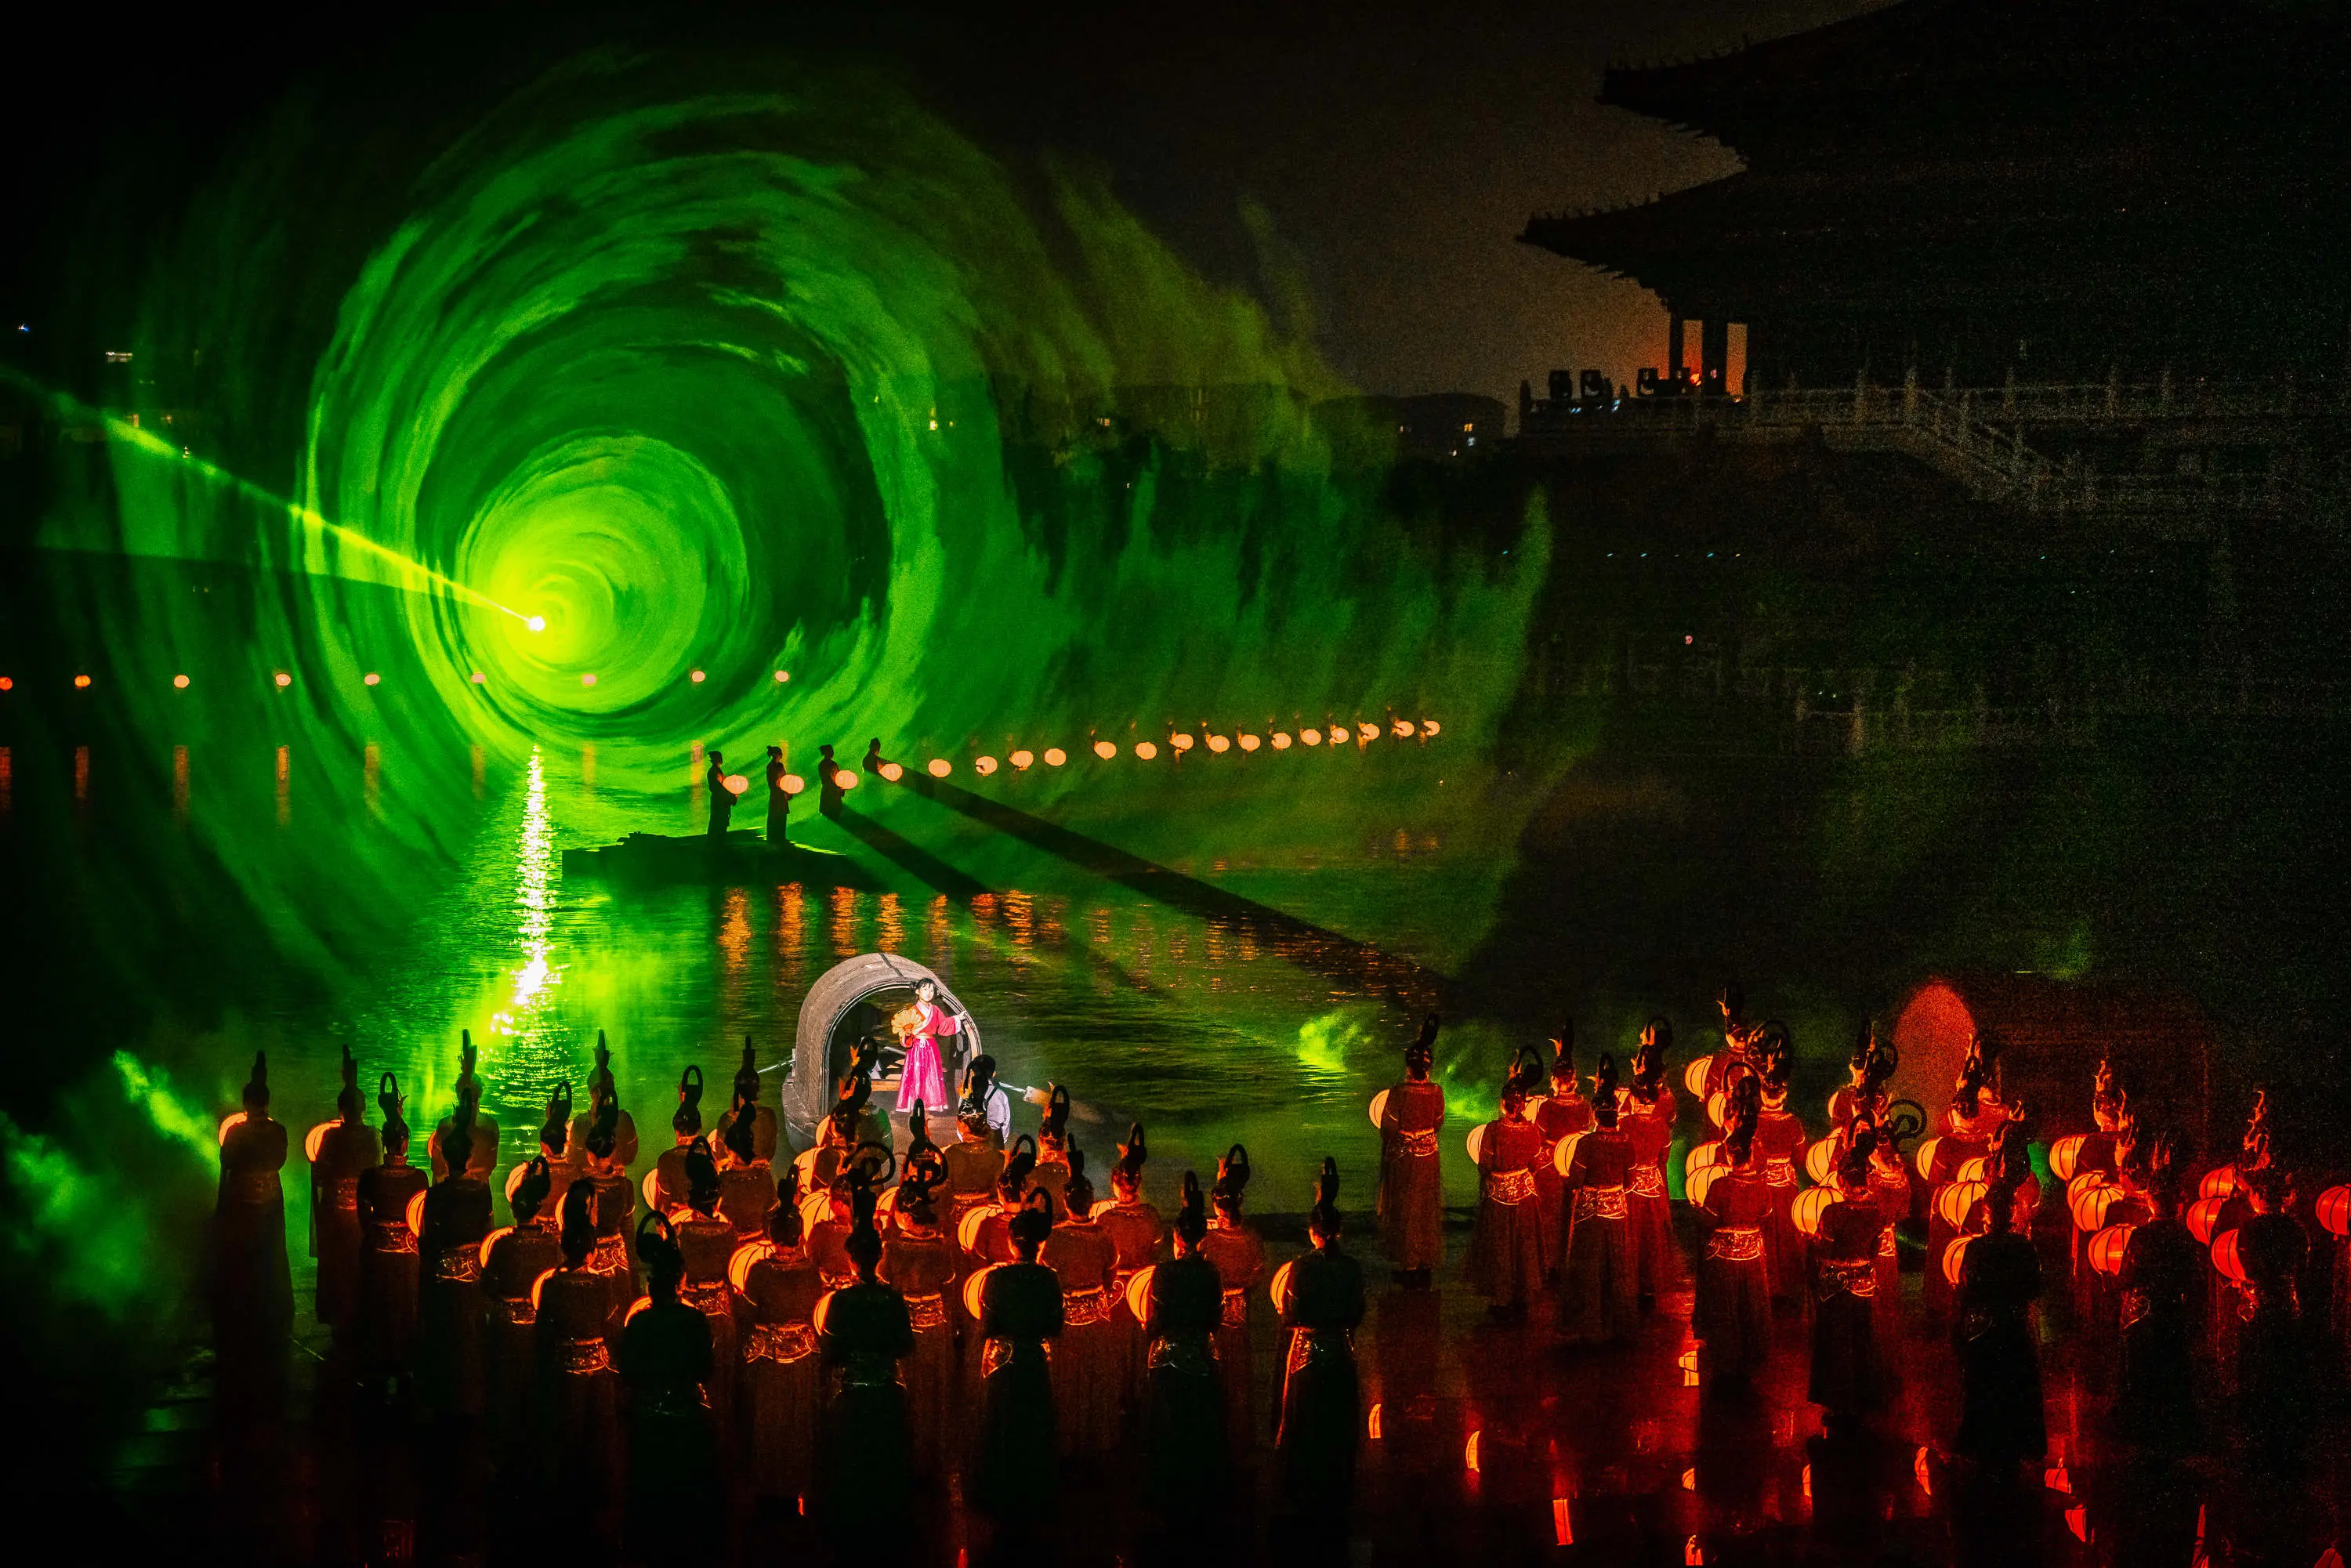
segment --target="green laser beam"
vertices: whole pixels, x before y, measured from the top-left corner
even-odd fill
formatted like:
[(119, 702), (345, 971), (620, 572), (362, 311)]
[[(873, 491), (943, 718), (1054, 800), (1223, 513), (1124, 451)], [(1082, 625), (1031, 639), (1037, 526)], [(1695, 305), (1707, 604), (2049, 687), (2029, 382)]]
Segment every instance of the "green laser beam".
[[(161, 436), (115, 414), (45, 386), (14, 367), (0, 366), (0, 377), (78, 421), (95, 422), (111, 440), (144, 455), (175, 464), (251, 501), (279, 510), (303, 528), (324, 534), (341, 545), (390, 564), (400, 571), (468, 601), (523, 622), (534, 631), (542, 630), (543, 622), (478, 591), (308, 507), (305, 507), (230, 471), (172, 444)], [(408, 591), (427, 591), (414, 582), (393, 584)]]

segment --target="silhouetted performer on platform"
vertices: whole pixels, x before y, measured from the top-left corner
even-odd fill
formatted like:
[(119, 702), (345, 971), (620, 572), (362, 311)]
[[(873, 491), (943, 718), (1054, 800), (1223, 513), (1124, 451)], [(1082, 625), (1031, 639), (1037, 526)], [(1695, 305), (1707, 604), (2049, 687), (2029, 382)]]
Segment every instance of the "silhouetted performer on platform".
[(839, 780), (841, 769), (835, 759), (833, 746), (827, 744), (820, 747), (819, 776), (820, 783), (820, 810), (830, 819), (838, 817), (845, 793)]
[(1041, 1256), (1061, 1284), (1064, 1328), (1054, 1352), (1057, 1424), (1064, 1453), (1096, 1455), (1107, 1453), (1116, 1442), (1122, 1387), (1120, 1355), (1125, 1346), (1112, 1318), (1111, 1284), (1116, 1266), (1116, 1248), (1092, 1217), (1095, 1197), (1082, 1150), (1071, 1146), (1063, 1194), (1065, 1207)]
[(486, 1182), (497, 1168), (500, 1134), (496, 1119), (480, 1109), (481, 1090), (476, 1071), (478, 1051), (470, 1040), (470, 1030), (461, 1030), (461, 1062), (455, 1087), (457, 1106), (439, 1122), (429, 1151), (431, 1178), (437, 1183), (447, 1175), (441, 1152), (444, 1137), (461, 1113), (470, 1116), (470, 1166), (468, 1174)]
[(294, 1305), (286, 1246), (281, 1170), (287, 1159), (288, 1140), (285, 1128), (268, 1116), (270, 1100), (266, 1055), (256, 1051), (251, 1077), (242, 1092), (243, 1109), (222, 1129), (220, 1175), (214, 1233), (213, 1298), (215, 1346), (223, 1359), (244, 1357), (257, 1364), (284, 1350), (290, 1330)]
[(789, 813), (791, 797), (783, 784), (788, 773), (781, 746), (767, 747), (768, 759), (765, 771), (768, 792), (766, 841), (772, 846), (789, 843)]
[(1339, 1248), (1341, 1227), (1336, 1204), (1338, 1174), (1334, 1160), (1325, 1156), (1318, 1181), (1318, 1198), (1310, 1215), (1309, 1232), (1313, 1249), (1292, 1263), (1280, 1305), (1287, 1340), (1278, 1437), (1283, 1496), (1301, 1512), (1343, 1517), (1353, 1495), (1359, 1427), (1360, 1390), (1352, 1337), (1365, 1314), (1365, 1295), (1360, 1265)]
[(708, 753), (709, 766), (705, 778), (710, 798), (707, 833), (712, 840), (722, 840), (729, 828), (735, 796), (726, 784), (726, 774), (723, 763), (723, 753), (715, 749)]
[(878, 737), (869, 739), (869, 748), (861, 760), (860, 767), (862, 771), (869, 776), (877, 777), (884, 760), (881, 749), (881, 744)]

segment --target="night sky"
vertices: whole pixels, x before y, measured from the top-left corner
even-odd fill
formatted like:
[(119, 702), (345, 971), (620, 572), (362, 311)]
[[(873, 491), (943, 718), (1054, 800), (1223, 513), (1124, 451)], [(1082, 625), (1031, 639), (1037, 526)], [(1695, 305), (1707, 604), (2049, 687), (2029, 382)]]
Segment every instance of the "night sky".
[(1011, 155), (1046, 150), (1107, 166), (1122, 196), (1212, 277), (1250, 286), (1291, 321), (1304, 311), (1336, 369), (1369, 392), (1471, 391), (1506, 399), (1552, 366), (1596, 364), (1620, 378), (1664, 357), (1664, 314), (1643, 291), (1514, 241), (1536, 210), (1617, 204), (1729, 172), (1735, 162), (1718, 145), (1592, 102), (1606, 62), (1705, 53), (1870, 9), (1851, 0), (1680, 0), (1659, 5), (1217, 4), (1033, 7), (1009, 21), (979, 8), (904, 6), (849, 16), (831, 8), (713, 6), (584, 16), (559, 7), (405, 7), (355, 21), (311, 17), (287, 28), (212, 10), (134, 27), (96, 7), (51, 20), (46, 47), (12, 49), (0, 71), (0, 115), (14, 216), (32, 243), (0, 246), (0, 312), (37, 319), (83, 243), (133, 246), (171, 215), (222, 153), (289, 91), (370, 92), (407, 117), (516, 81), (579, 47), (616, 38), (732, 48), (776, 43), (883, 61), (913, 74), (948, 118)]

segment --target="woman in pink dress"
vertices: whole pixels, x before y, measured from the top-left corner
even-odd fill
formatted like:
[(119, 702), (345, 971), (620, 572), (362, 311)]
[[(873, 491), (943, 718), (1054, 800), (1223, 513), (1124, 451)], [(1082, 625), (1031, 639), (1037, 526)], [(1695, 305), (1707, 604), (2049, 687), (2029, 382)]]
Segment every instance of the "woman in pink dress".
[(926, 979), (918, 985), (915, 1002), (894, 1018), (893, 1023), (914, 1017), (900, 1025), (904, 1049), (897, 1103), (902, 1111), (919, 1101), (930, 1107), (948, 1104), (940, 1037), (956, 1032), (957, 1026), (953, 1015), (938, 1005), (936, 985)]

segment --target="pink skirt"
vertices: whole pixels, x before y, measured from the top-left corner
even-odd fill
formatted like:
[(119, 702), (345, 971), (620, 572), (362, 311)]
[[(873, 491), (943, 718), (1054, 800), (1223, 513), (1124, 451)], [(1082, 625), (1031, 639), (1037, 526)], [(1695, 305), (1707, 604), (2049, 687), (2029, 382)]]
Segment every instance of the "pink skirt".
[(926, 1033), (909, 1038), (903, 1063), (897, 1103), (901, 1114), (908, 1111), (919, 1100), (930, 1113), (939, 1113), (953, 1110), (948, 1101), (936, 1040)]

